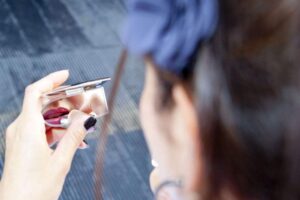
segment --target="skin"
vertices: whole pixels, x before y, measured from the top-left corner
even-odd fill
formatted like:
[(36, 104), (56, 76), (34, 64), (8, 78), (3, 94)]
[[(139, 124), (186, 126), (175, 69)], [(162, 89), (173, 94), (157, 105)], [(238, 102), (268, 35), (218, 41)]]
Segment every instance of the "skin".
[(184, 195), (192, 194), (196, 194), (200, 192), (198, 188), (201, 186), (202, 180), (201, 176), (202, 172), (201, 165), (201, 145), (199, 135), (199, 130), (195, 105), (192, 99), (191, 99), (182, 85), (175, 85), (172, 92), (172, 97), (175, 103), (171, 109), (167, 110), (160, 109), (158, 110), (156, 105), (159, 97), (157, 91), (160, 86), (158, 84), (157, 73), (154, 69), (154, 65), (151, 59), (146, 59), (146, 75), (145, 84), (140, 103), (140, 115), (145, 137), (153, 159), (159, 163), (159, 165), (153, 172), (150, 177), (150, 183), (153, 190), (163, 181), (168, 180), (183, 180), (184, 186)]
[[(89, 115), (104, 116), (107, 112), (107, 107), (105, 101), (105, 96), (103, 96), (103, 90), (101, 89), (102, 90), (97, 89), (92, 91), (86, 92), (83, 94), (78, 95), (74, 96), (54, 102), (46, 106), (46, 107), (43, 111), (43, 113), (53, 108), (61, 107), (66, 108), (69, 110), (79, 110)], [(64, 128), (55, 128), (49, 127), (47, 126), (46, 132), (47, 140), (48, 144), (52, 145), (57, 143), (58, 142), (63, 138), (66, 131)], [(80, 149), (84, 149), (88, 147), (88, 145), (83, 142), (82, 142), (79, 147)]]
[(73, 157), (78, 147), (84, 138), (86, 134), (83, 123), (89, 116), (76, 110), (70, 114), (71, 124), (55, 151), (49, 149), (45, 133), (45, 126), (41, 112), (42, 108), (41, 95), (46, 92), (50, 91), (64, 82), (68, 77), (68, 71), (62, 71), (51, 74), (26, 88), (22, 111), (16, 120), (7, 128), (6, 135), (6, 150), (4, 172), (0, 184), (0, 200), (13, 200), (26, 199), (37, 200), (44, 199), (48, 200), (58, 199), (64, 183), (65, 178), (70, 168)]
[[(58, 199), (62, 189), (66, 176), (69, 171), (74, 154), (76, 150), (86, 135), (83, 124), (87, 117), (83, 112), (77, 111), (71, 113), (71, 125), (66, 132), (55, 151), (51, 150), (48, 146), (43, 119), (41, 112), (42, 109), (41, 94), (52, 90), (62, 84), (68, 78), (68, 72), (64, 71), (51, 74), (37, 82), (27, 87), (24, 100), (23, 109), (19, 116), (8, 128), (6, 134), (6, 158), (3, 176), (0, 183), (0, 200), (12, 200), (25, 199), (38, 200), (42, 199), (51, 200)], [(140, 105), (140, 116), (145, 135), (152, 157), (159, 163), (159, 167), (153, 172), (150, 178), (152, 187), (154, 190), (162, 181), (183, 179), (184, 186), (182, 191), (185, 199), (195, 199), (193, 195), (199, 193), (198, 189), (201, 184), (201, 146), (195, 105), (182, 85), (176, 85), (173, 89), (172, 94), (175, 104), (171, 109), (162, 110), (158, 110), (156, 106), (158, 96), (157, 92), (158, 84), (157, 75), (153, 65), (150, 59), (146, 59), (146, 79)], [(160, 200), (169, 199), (168, 191), (163, 191), (160, 196)]]

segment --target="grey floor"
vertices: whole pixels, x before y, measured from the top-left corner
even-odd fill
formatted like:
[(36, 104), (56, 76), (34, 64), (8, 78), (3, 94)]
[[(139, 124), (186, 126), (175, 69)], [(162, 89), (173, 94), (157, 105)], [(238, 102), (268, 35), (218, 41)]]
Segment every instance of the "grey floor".
[[(122, 0), (0, 0), (0, 131), (0, 174), (2, 173), (4, 158), (4, 135), (6, 127), (18, 114), (20, 110), (25, 86), (51, 72), (61, 69), (69, 69), (71, 74), (69, 83), (84, 81), (101, 77), (112, 76), (121, 48), (120, 34), (122, 30), (122, 21), (127, 14)], [(103, 179), (105, 184), (103, 190), (105, 199), (119, 200), (143, 200), (152, 199), (152, 195), (149, 189), (148, 178), (151, 169), (149, 153), (144, 140), (138, 118), (138, 106), (139, 98), (143, 84), (144, 68), (142, 62), (135, 58), (131, 58), (127, 64), (121, 87), (117, 99), (116, 106), (105, 158)], [(71, 171), (68, 177), (60, 200), (86, 200), (93, 199), (93, 175), (95, 155), (95, 150), (98, 138), (98, 130), (87, 138), (91, 148), (83, 151), (78, 151), (75, 157)], [(107, 83), (106, 90), (109, 95), (111, 85)]]

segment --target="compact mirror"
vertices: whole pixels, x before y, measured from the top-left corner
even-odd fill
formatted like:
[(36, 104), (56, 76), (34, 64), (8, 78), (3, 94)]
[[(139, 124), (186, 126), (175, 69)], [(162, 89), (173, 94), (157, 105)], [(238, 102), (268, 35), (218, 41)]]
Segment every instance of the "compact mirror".
[(103, 116), (108, 113), (108, 109), (105, 92), (103, 85), (106, 82), (110, 80), (110, 78), (105, 78), (72, 85), (62, 86), (49, 93), (45, 94), (43, 100), (43, 108), (42, 112), (46, 125), (50, 127), (67, 128), (70, 123), (69, 117), (69, 113), (73, 110), (78, 110), (93, 116), (99, 118)]

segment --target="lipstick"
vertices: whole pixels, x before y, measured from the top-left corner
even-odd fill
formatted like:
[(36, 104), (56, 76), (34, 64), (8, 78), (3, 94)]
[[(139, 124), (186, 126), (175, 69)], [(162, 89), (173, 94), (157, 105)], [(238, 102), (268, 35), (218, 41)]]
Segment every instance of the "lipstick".
[(61, 120), (65, 119), (65, 116), (69, 114), (70, 111), (67, 109), (62, 107), (58, 107), (58, 108), (49, 109), (48, 111), (43, 114), (44, 120), (48, 122), (47, 123), (51, 124), (55, 124), (56, 125), (61, 124)]

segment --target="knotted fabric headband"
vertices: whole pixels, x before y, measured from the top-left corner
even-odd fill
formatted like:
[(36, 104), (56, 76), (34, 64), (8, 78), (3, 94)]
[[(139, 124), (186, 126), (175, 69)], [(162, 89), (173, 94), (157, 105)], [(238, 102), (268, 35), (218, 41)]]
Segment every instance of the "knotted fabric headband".
[(125, 32), (123, 36), (123, 43), (129, 50), (131, 52), (138, 55), (143, 55), (150, 54), (154, 60), (155, 63), (161, 68), (176, 74), (180, 74), (187, 65), (197, 49), (198, 44), (211, 38), (213, 35), (216, 29), (218, 21), (218, 5), (217, 0), (127, 0), (128, 17), (125, 28)]

